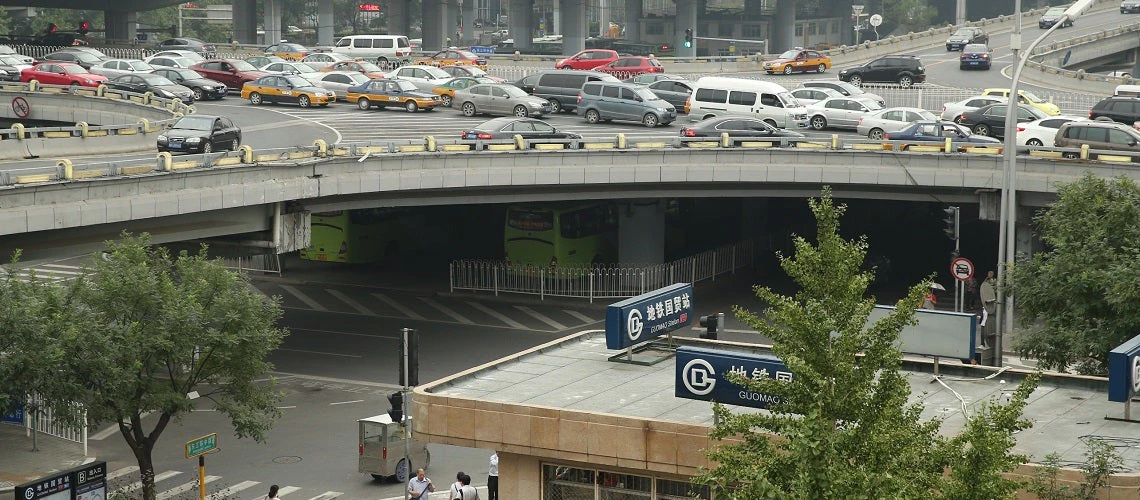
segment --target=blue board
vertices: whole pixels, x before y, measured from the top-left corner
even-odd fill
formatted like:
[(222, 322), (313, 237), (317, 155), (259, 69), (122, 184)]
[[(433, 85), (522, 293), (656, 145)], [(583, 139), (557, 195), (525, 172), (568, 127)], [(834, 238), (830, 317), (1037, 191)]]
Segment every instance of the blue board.
[(625, 349), (634, 345), (651, 340), (671, 331), (690, 325), (693, 317), (692, 286), (686, 283), (679, 283), (628, 299), (607, 306), (605, 323), (607, 348), (613, 350)]
[(716, 402), (727, 404), (757, 408), (764, 408), (779, 401), (776, 396), (747, 390), (741, 386), (728, 381), (724, 376), (731, 371), (753, 378), (769, 378), (791, 382), (793, 375), (779, 359), (773, 356), (681, 346), (677, 349), (676, 360), (675, 397)]
[(1110, 351), (1108, 360), (1109, 370), (1109, 401), (1118, 402), (1127, 402), (1134, 395), (1140, 392), (1140, 335)]

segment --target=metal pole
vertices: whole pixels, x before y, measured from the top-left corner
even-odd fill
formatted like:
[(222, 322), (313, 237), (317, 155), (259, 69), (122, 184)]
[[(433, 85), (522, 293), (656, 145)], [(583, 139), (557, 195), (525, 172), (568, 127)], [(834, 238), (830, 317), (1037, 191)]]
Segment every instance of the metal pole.
[(206, 495), (205, 470), (204, 455), (201, 455), (198, 457), (199, 461), (198, 466), (199, 500), (204, 500)]
[[(399, 424), (403, 430), (404, 436), (404, 462), (407, 472), (405, 480), (410, 480), (413, 471), (411, 466), (409, 454), (410, 447), (409, 442), (409, 430), (407, 426), (408, 418), (407, 410), (411, 407), (407, 402), (409, 397), (408, 388), (408, 383), (410, 379), (409, 340), (410, 328), (402, 328), (402, 335), (403, 380), (404, 384), (401, 390), (402, 395), (401, 400), (401, 416), (402, 420)], [(405, 500), (409, 500), (408, 485), (404, 483), (403, 488)]]
[(178, 13), (178, 37), (183, 37), (183, 5), (179, 4), (177, 9)]

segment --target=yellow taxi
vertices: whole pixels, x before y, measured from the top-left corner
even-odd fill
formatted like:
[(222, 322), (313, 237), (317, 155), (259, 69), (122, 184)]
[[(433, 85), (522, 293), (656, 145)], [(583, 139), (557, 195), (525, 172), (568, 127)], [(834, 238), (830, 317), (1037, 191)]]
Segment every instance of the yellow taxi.
[(450, 107), (456, 91), (465, 89), (471, 86), (482, 83), (496, 83), (494, 79), (483, 77), (456, 77), (433, 88), (433, 93), (441, 97), (441, 106)]
[(276, 56), (288, 61), (299, 61), (311, 53), (309, 49), (299, 44), (283, 42), (267, 46), (264, 50), (265, 55), (269, 55)]
[(411, 82), (404, 80), (377, 78), (356, 86), (347, 88), (346, 101), (356, 103), (361, 110), (368, 110), (374, 107), (402, 107), (409, 112), (416, 112), (421, 109), (430, 111), (442, 103), (439, 95), (421, 91)]
[(796, 72), (815, 72), (822, 73), (833, 66), (830, 57), (815, 50), (806, 50), (801, 47), (786, 51), (775, 58), (764, 63), (763, 68), (769, 75), (776, 73), (789, 74)]
[[(1058, 106), (1039, 97), (1031, 92), (1023, 90), (1018, 90), (1019, 95), (1018, 102), (1022, 104), (1027, 104), (1032, 106), (1051, 116), (1059, 115), (1061, 111)], [(982, 95), (1003, 97), (1009, 99), (1010, 88), (987, 88), (982, 91)]]
[(258, 105), (266, 103), (294, 103), (303, 108), (314, 106), (326, 106), (336, 100), (334, 92), (315, 86), (306, 79), (296, 75), (268, 75), (244, 84), (241, 90), (241, 98), (249, 100), (251, 104)]
[(483, 70), (487, 70), (487, 59), (481, 57), (467, 50), (453, 49), (448, 49), (437, 52), (431, 56), (426, 58), (422, 58), (414, 62), (415, 65), (427, 65), (439, 67), (443, 66), (462, 65), (474, 66)]

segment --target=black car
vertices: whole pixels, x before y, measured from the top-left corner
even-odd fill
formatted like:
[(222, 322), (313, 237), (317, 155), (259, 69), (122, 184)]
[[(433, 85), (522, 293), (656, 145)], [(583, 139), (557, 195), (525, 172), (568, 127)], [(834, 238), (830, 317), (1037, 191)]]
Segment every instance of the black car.
[[(736, 116), (722, 116), (703, 120), (689, 127), (681, 127), (680, 132), (680, 137), (702, 137), (719, 139), (722, 133), (728, 133), (730, 138), (736, 142), (749, 139), (767, 139), (772, 140), (787, 139), (792, 140), (805, 138), (804, 134), (797, 132), (773, 127), (762, 120), (757, 118)], [(795, 141), (789, 141), (789, 145), (794, 145)]]
[(165, 40), (159, 43), (156, 47), (158, 51), (169, 50), (186, 50), (196, 52), (207, 58), (212, 58), (216, 56), (216, 47), (213, 45), (194, 38), (179, 37)]
[(226, 85), (220, 82), (202, 77), (200, 74), (193, 70), (181, 68), (161, 68), (153, 71), (152, 73), (166, 78), (177, 84), (187, 87), (192, 91), (195, 101), (210, 99), (221, 99), (227, 95), (227, 90)]
[(77, 64), (85, 69), (89, 70), (95, 65), (104, 60), (95, 55), (84, 51), (63, 50), (50, 53), (42, 57), (41, 60), (48, 61), (69, 62)]
[(650, 90), (656, 96), (672, 105), (679, 110), (683, 110), (685, 105), (691, 94), (695, 84), (689, 80), (677, 79), (667, 79), (652, 82), (644, 87)]
[(183, 117), (177, 121), (171, 129), (158, 136), (157, 145), (159, 151), (176, 152), (189, 152), (208, 153), (218, 150), (236, 150), (241, 144), (242, 132), (230, 119), (225, 117), (196, 114), (192, 114)]
[(1123, 96), (1113, 96), (1101, 100), (1092, 107), (1089, 112), (1089, 118), (1093, 120), (1100, 119), (1106, 119), (1125, 124), (1131, 125), (1140, 120), (1140, 98)]
[(1120, 13), (1136, 13), (1140, 12), (1140, 0), (1123, 0), (1120, 5)]
[(502, 117), (489, 120), (473, 128), (461, 132), (461, 140), (483, 140), (510, 139), (519, 134), (525, 139), (582, 139), (579, 134), (563, 132), (542, 120), (532, 118)]
[[(963, 126), (972, 130), (975, 134), (1000, 138), (1004, 138), (1006, 111), (1008, 107), (1007, 103), (998, 103), (963, 112), (955, 121)], [(1042, 111), (1032, 106), (1018, 104), (1017, 123), (1026, 122), (1044, 118), (1048, 116)]]
[(74, 46), (87, 46), (89, 44), (84, 35), (74, 32), (62, 32), (58, 31), (56, 32), (46, 33), (35, 37), (30, 44), (34, 45), (63, 47)]
[(975, 27), (963, 27), (954, 32), (946, 41), (946, 51), (962, 50), (966, 45), (973, 44), (988, 44), (988, 35), (983, 29)]
[(973, 69), (978, 69), (989, 70), (992, 65), (992, 52), (985, 44), (968, 44), (962, 50), (960, 57), (960, 70)]
[[(1063, 15), (1066, 10), (1066, 7), (1051, 7), (1045, 12), (1039, 20), (1039, 29), (1048, 29), (1057, 23)], [(1065, 23), (1061, 27), (1061, 28), (1073, 26), (1073, 21), (1070, 19), (1066, 19)]]
[(0, 63), (0, 80), (7, 81), (12, 81), (16, 82), (20, 81), (22, 70), (14, 65), (8, 64)]
[(861, 66), (843, 70), (839, 72), (839, 79), (858, 86), (865, 82), (890, 83), (897, 83), (902, 87), (909, 87), (916, 83), (922, 83), (926, 80), (925, 69), (918, 57), (907, 55), (890, 55), (875, 59)]
[(193, 92), (187, 87), (177, 84), (165, 77), (151, 73), (140, 73), (138, 74), (127, 74), (112, 78), (106, 83), (110, 88), (140, 93), (150, 92), (157, 96), (169, 99), (177, 99), (189, 105), (194, 102)]
[(918, 121), (899, 131), (885, 133), (882, 139), (893, 141), (909, 141), (922, 142), (926, 141), (943, 142), (948, 137), (954, 142), (962, 142), (986, 145), (993, 144), (1001, 144), (999, 140), (987, 136), (972, 134), (968, 129), (950, 122), (940, 121)]

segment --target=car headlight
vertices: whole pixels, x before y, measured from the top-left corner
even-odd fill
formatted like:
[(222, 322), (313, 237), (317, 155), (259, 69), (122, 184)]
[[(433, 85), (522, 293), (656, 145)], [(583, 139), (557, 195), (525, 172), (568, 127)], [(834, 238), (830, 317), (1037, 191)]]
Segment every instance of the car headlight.
[(161, 89), (158, 89), (159, 94), (163, 97), (170, 98), (175, 96), (175, 94), (169, 91)]
[(163, 134), (158, 136), (157, 139), (160, 142), (166, 142), (168, 141), (168, 137), (167, 136)]
[(211, 86), (202, 86), (201, 89), (205, 91), (213, 91), (215, 87)]
[(191, 137), (186, 140), (187, 143), (191, 143), (192, 144), (201, 142), (202, 139), (198, 137)]

